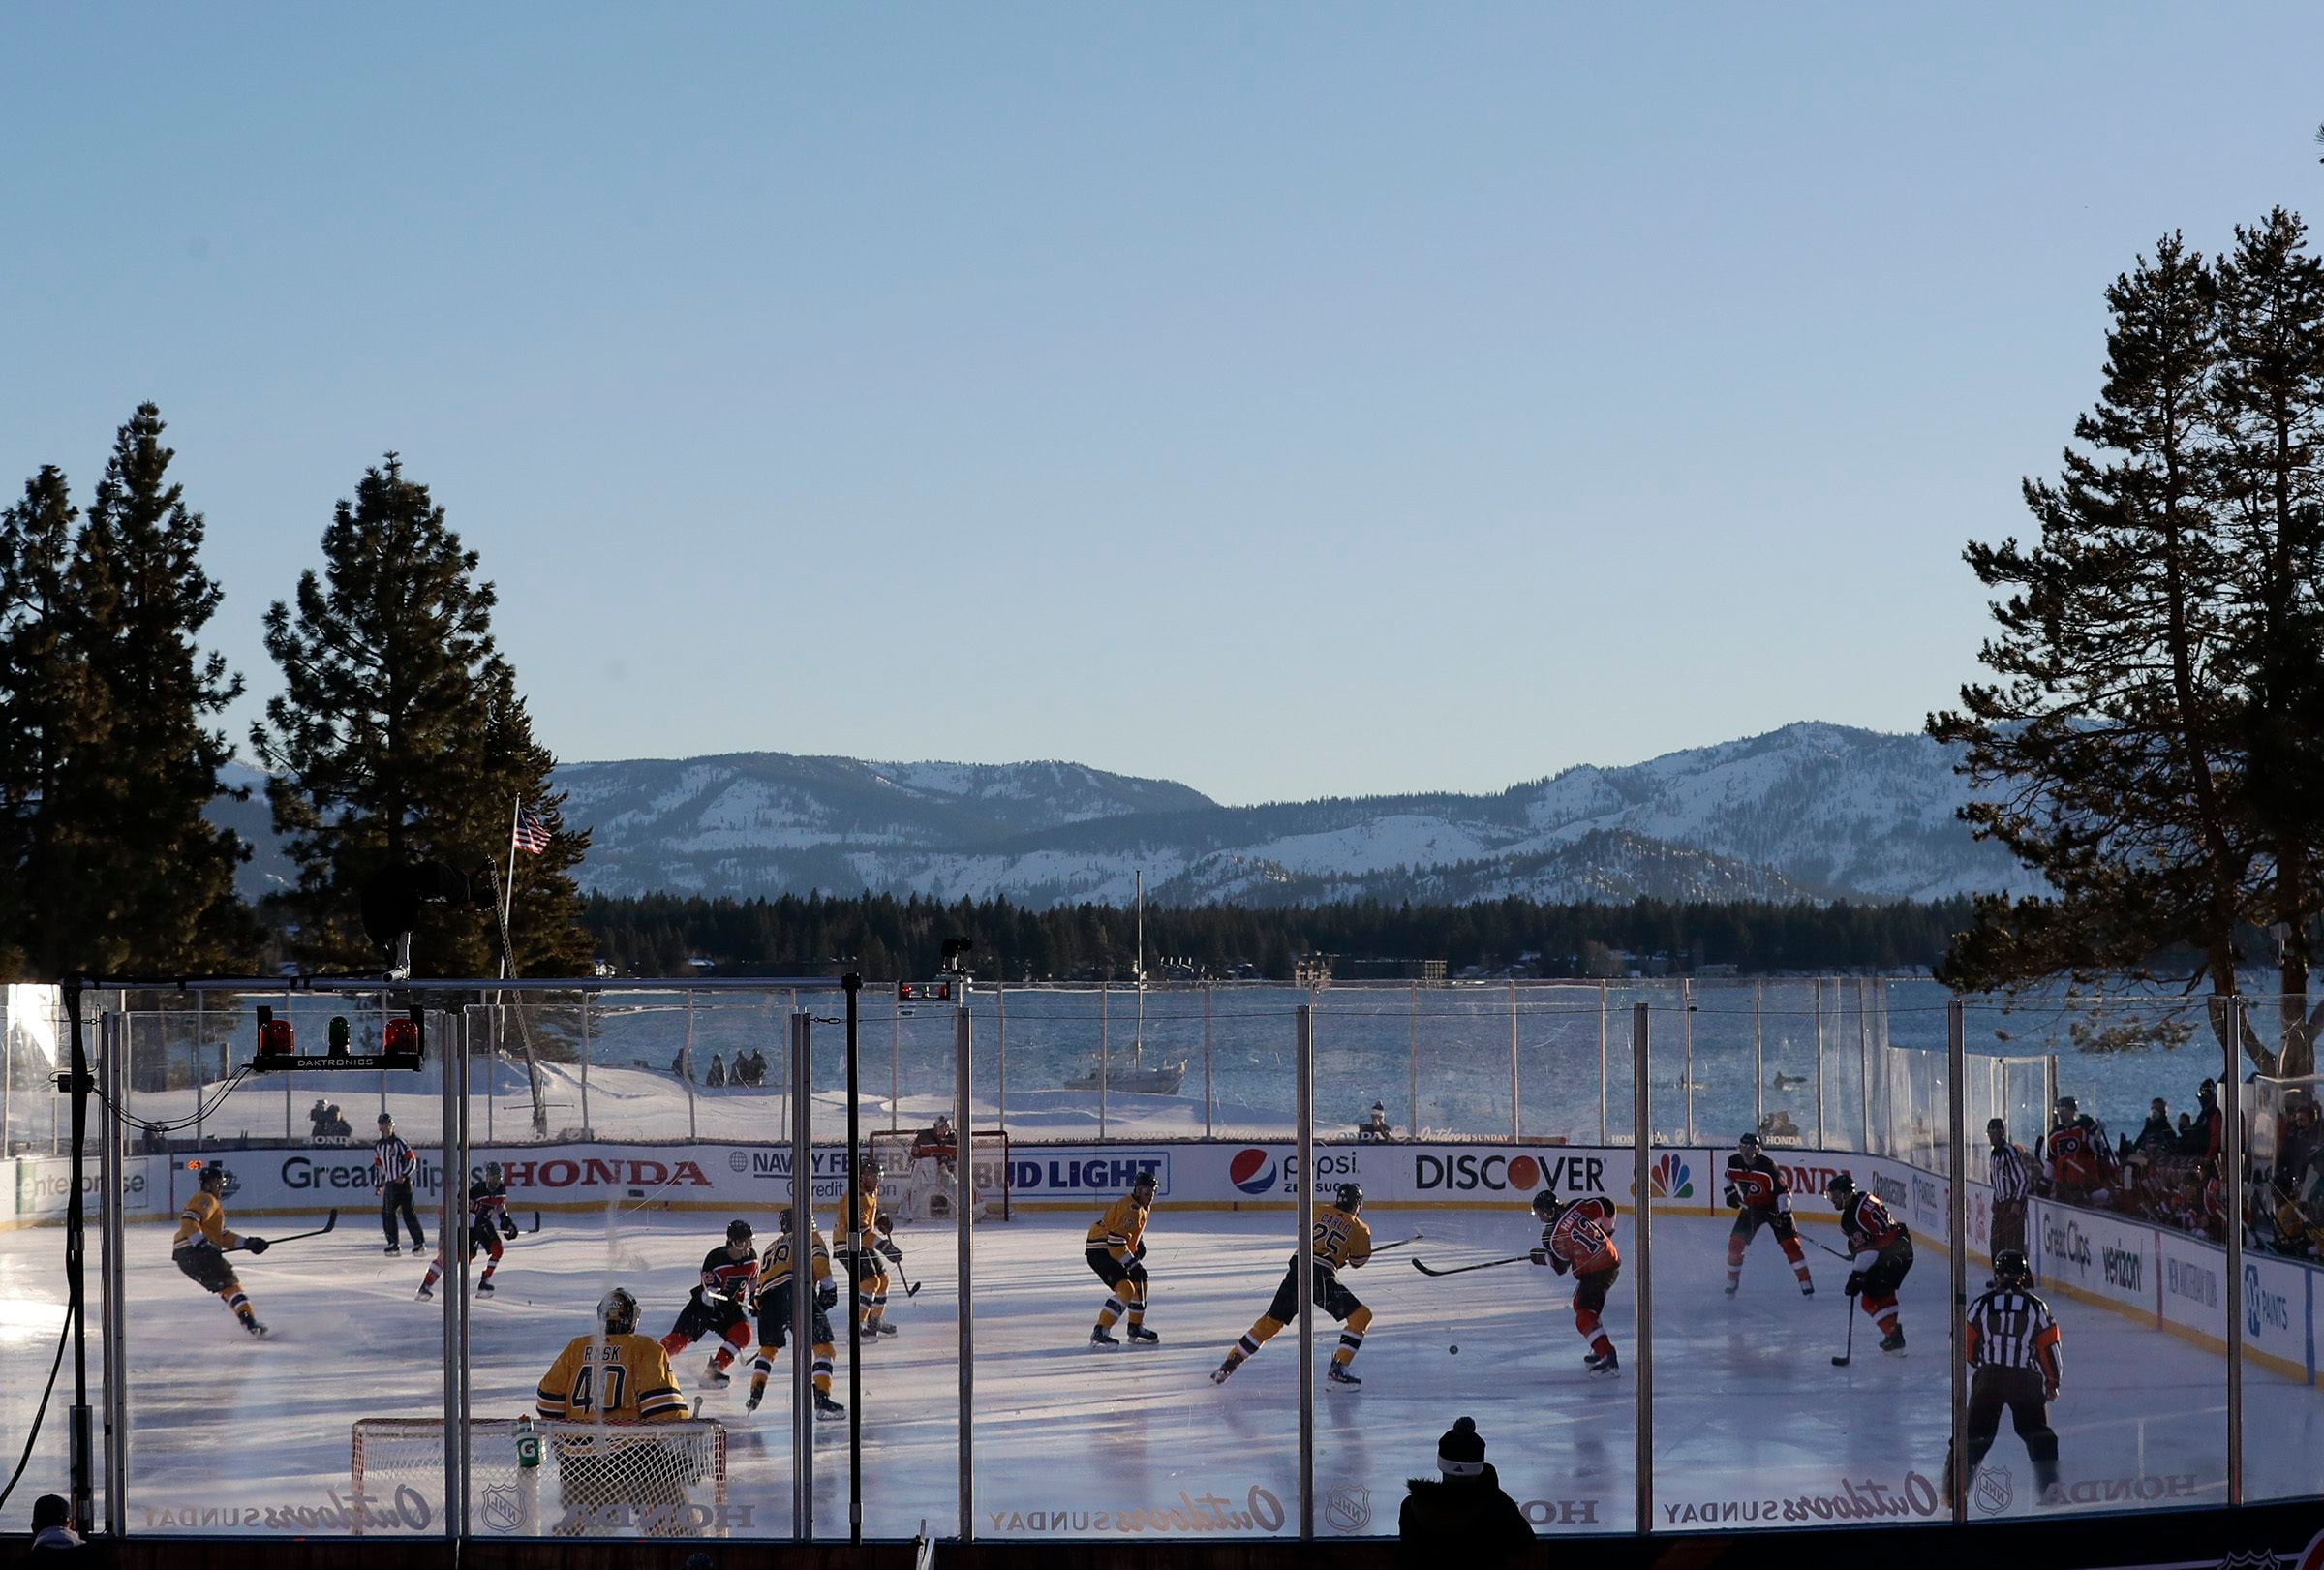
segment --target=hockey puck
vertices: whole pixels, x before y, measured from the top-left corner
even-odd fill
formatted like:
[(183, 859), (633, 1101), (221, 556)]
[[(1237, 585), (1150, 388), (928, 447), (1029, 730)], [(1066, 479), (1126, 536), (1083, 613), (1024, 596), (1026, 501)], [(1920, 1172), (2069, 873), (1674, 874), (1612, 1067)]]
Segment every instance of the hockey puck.
[(1457, 1355), (1459, 1349), (1457, 1345), (1454, 1344), (1448, 1347), (1449, 1355)]

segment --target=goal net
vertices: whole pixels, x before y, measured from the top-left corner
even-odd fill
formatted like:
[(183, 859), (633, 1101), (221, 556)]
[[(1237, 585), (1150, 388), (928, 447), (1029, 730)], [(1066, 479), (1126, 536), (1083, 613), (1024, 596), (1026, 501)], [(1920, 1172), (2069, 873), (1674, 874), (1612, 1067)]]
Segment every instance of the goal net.
[[(868, 1148), (881, 1174), (881, 1191), (887, 1207), (899, 1222), (952, 1220), (958, 1183), (957, 1141), (952, 1158), (931, 1153), (925, 1134), (906, 1131), (878, 1131), (871, 1134)], [(968, 1133), (972, 1200), (971, 1220), (1010, 1220), (1010, 1140), (1000, 1129)]]
[[(474, 1418), (467, 1424), (470, 1532), (517, 1536), (671, 1537), (725, 1535), (726, 1442), (722, 1424), (705, 1418), (646, 1426)], [(406, 1486), (432, 1499), (443, 1492), (445, 1459), (445, 1424), (442, 1418), (359, 1419), (352, 1427), (351, 1482), (373, 1513), (391, 1516), (395, 1493)], [(530, 1464), (522, 1442), (528, 1434), (538, 1441)]]

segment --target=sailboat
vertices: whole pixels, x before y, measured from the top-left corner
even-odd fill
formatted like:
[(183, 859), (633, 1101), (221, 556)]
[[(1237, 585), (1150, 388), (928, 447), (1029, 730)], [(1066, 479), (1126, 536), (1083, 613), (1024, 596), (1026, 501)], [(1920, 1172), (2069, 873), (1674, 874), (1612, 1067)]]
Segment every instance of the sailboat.
[[(1136, 873), (1137, 962), (1133, 976), (1137, 999), (1137, 1024), (1131, 1052), (1125, 1063), (1120, 1055), (1107, 1055), (1101, 1045), (1105, 1089), (1131, 1093), (1173, 1095), (1178, 1093), (1188, 1066), (1186, 1059), (1148, 1066), (1143, 1062), (1143, 1033), (1146, 982), (1143, 943), (1143, 871)], [(1100, 1072), (1095, 1066), (1086, 1073), (1064, 1081), (1066, 1089), (1080, 1091), (1100, 1090)]]

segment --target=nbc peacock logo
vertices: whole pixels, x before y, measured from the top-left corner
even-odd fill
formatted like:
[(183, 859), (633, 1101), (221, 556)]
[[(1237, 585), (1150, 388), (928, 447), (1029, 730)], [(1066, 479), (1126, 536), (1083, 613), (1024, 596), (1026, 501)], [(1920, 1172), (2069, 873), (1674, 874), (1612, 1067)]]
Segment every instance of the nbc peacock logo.
[(1683, 1158), (1675, 1154), (1666, 1154), (1657, 1160), (1651, 1171), (1651, 1192), (1655, 1198), (1681, 1199), (1692, 1198), (1695, 1192), (1690, 1167)]

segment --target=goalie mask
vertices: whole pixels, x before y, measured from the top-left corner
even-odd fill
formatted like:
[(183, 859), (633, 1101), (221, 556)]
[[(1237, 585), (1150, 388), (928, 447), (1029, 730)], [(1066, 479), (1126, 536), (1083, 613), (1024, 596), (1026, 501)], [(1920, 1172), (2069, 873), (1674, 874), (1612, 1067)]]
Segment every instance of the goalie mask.
[(597, 1305), (597, 1320), (607, 1336), (635, 1334), (639, 1311), (637, 1300), (626, 1289), (616, 1287), (608, 1292)]

